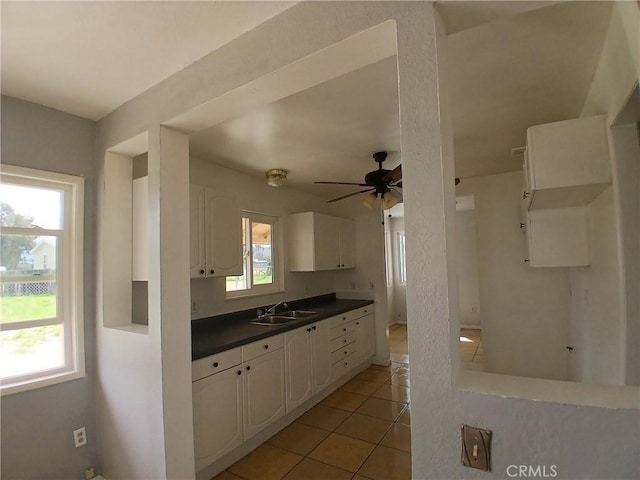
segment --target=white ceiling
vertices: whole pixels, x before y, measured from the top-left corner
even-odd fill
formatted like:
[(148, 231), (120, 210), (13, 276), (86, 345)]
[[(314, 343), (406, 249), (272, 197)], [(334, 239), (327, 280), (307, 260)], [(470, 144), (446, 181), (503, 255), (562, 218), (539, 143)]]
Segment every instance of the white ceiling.
[(2, 93), (91, 119), (98, 120), (122, 104), (216, 49), (297, 3), (292, 1), (281, 2), (261, 1), (69, 1), (3, 1), (1, 5), (2, 67)]
[[(252, 2), (3, 2), (2, 7), (2, 93), (96, 120), (143, 91), (293, 4), (289, 3)], [(578, 116), (598, 60), (608, 22), (611, 4), (600, 2), (473, 2), (438, 2), (447, 32), (450, 69), (448, 80), (454, 128), (456, 175), (463, 178), (520, 169), (521, 159), (510, 156), (512, 148), (524, 145), (527, 126)], [(400, 161), (396, 58), (392, 57), (224, 122), (192, 136), (191, 148), (194, 155), (259, 176), (268, 168), (290, 169), (290, 185), (314, 192), (327, 198), (356, 191), (359, 187), (320, 187), (312, 185), (313, 180), (362, 181), (365, 173), (377, 167), (370, 156), (377, 149), (393, 152), (384, 167), (392, 168)]]

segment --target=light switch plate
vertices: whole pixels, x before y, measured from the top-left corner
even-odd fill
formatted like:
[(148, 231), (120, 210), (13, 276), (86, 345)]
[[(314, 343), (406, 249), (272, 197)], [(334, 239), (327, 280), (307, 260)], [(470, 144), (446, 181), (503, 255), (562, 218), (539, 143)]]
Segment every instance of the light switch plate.
[(462, 464), (465, 466), (486, 471), (491, 471), (491, 445), (492, 431), (464, 425), (461, 427), (462, 447)]

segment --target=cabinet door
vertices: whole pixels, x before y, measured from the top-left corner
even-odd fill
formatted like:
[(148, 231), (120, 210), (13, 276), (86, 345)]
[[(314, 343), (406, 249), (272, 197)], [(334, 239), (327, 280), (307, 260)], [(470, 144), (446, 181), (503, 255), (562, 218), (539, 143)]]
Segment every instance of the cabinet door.
[(193, 411), (196, 472), (200, 470), (232, 450), (242, 443), (242, 377), (239, 373), (240, 365), (197, 381), (192, 384), (193, 394)]
[(311, 348), (310, 344), (312, 328), (310, 325), (285, 333), (285, 347), (286, 403), (287, 413), (291, 411), (308, 399), (312, 393), (311, 360)]
[(280, 349), (242, 364), (243, 370), (243, 431), (245, 441), (282, 416), (285, 411), (284, 360), (284, 350)]
[(191, 278), (204, 278), (206, 273), (205, 254), (205, 215), (204, 210), (205, 206), (204, 187), (197, 185), (190, 185), (190, 270)]
[(340, 261), (340, 268), (354, 268), (356, 265), (355, 238), (355, 232), (354, 221), (350, 219), (339, 218), (339, 239)]
[(356, 328), (356, 346), (357, 364), (367, 360), (375, 354), (375, 330), (374, 315), (370, 314), (355, 320)]
[(533, 267), (554, 267), (585, 266), (589, 265), (589, 256), (586, 207), (531, 210), (528, 214), (527, 236), (529, 253), (529, 265)]
[(315, 394), (320, 391), (330, 383), (331, 379), (330, 341), (330, 324), (328, 320), (312, 325), (311, 344), (312, 374), (312, 393)]
[(206, 276), (217, 277), (232, 275), (242, 275), (243, 271), (242, 264), (241, 221), (240, 211), (234, 199), (218, 195), (212, 189), (206, 189), (205, 194), (206, 262)]
[(340, 268), (339, 239), (339, 218), (316, 213), (314, 215), (314, 222), (315, 270), (334, 270)]

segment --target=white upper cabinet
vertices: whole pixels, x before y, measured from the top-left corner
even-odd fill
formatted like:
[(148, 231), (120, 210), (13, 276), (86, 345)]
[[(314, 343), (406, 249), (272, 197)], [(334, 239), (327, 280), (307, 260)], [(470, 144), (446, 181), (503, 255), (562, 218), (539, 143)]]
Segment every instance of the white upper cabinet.
[(574, 119), (530, 127), (527, 131), (527, 149), (524, 166), (525, 188), (529, 188), (522, 193), (531, 209), (570, 207), (585, 205), (602, 192), (611, 181), (610, 164), (605, 115)]
[(289, 267), (290, 271), (308, 271), (331, 270), (355, 267), (355, 237), (353, 220), (326, 215), (315, 212), (305, 212), (289, 215), (288, 220), (288, 235)]
[(233, 198), (218, 195), (214, 190), (197, 185), (190, 185), (190, 270), (192, 278), (217, 277), (242, 274), (241, 219), (239, 207)]

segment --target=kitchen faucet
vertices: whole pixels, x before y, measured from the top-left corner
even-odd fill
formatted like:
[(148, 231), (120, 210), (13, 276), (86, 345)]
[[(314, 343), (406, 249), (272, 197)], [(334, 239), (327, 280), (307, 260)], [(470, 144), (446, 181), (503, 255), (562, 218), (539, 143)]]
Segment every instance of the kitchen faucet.
[(283, 305), (286, 309), (288, 307), (287, 303), (283, 301), (279, 302), (265, 310), (263, 314), (261, 310), (257, 310), (258, 319), (259, 318), (261, 318), (271, 314), (275, 314), (275, 310), (279, 305)]

